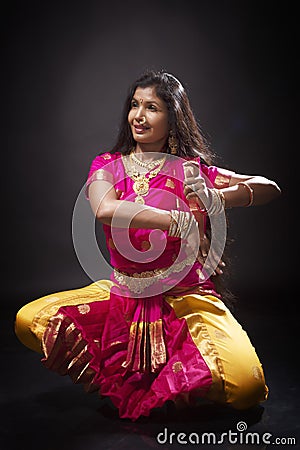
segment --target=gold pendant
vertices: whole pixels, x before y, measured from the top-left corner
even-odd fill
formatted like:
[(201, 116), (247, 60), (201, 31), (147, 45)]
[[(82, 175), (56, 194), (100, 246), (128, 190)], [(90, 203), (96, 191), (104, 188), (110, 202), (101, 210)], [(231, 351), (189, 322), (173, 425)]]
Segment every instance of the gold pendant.
[(145, 203), (145, 201), (142, 196), (138, 195), (135, 199), (135, 202), (139, 204), (144, 205)]
[(146, 195), (149, 191), (149, 181), (143, 176), (144, 177), (140, 177), (134, 182), (133, 187), (134, 192), (139, 196), (144, 195)]

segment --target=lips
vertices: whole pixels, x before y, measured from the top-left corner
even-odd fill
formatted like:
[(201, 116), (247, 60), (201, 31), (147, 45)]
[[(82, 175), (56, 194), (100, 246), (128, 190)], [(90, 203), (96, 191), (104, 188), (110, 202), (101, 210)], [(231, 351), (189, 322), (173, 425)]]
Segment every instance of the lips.
[(149, 127), (141, 125), (134, 125), (134, 129), (136, 133), (141, 134), (145, 132), (149, 129)]

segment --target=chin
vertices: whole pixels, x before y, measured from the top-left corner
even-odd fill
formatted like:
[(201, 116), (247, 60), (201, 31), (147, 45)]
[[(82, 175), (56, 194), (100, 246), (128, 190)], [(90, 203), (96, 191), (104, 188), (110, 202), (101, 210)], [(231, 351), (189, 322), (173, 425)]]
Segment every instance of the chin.
[(134, 140), (139, 143), (152, 143), (152, 142), (151, 138), (144, 136), (139, 136), (139, 135), (137, 136), (133, 136)]

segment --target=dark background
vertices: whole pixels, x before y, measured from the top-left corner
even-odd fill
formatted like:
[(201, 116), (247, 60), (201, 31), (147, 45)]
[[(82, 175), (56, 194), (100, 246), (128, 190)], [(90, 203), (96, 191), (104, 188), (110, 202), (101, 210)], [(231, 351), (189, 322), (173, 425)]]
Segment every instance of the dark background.
[[(110, 150), (115, 140), (124, 99), (129, 85), (145, 68), (166, 69), (180, 79), (187, 88), (195, 114), (214, 151), (220, 156), (219, 164), (241, 173), (264, 175), (276, 181), (282, 189), (282, 198), (265, 206), (229, 211), (230, 235), (235, 241), (231, 248), (234, 289), (277, 291), (287, 287), (292, 269), (291, 261), (293, 241), (290, 201), (293, 161), (291, 157), (297, 153), (294, 139), (293, 74), (295, 69), (293, 11), (278, 4), (264, 2), (236, 1), (154, 1), (144, 3), (128, 2), (6, 2), (2, 17), (5, 80), (2, 84), (6, 98), (4, 136), (2, 154), (6, 211), (4, 220), (7, 230), (5, 237), (4, 291), (7, 300), (19, 306), (34, 298), (53, 291), (78, 287), (91, 282), (76, 258), (72, 243), (71, 222), (75, 201), (86, 179), (91, 160), (101, 151)], [(273, 302), (268, 295), (264, 300), (270, 307)]]
[[(1, 316), (4, 325), (1, 330), (6, 362), (4, 373), (5, 409), (17, 417), (5, 428), (8, 442), (16, 428), (21, 429), (19, 438), (38, 439), (25, 420), (27, 407), (46, 436), (61, 423), (67, 431), (82, 421), (81, 411), (86, 400), (65, 381), (39, 368), (39, 357), (23, 347), (13, 335), (14, 314), (25, 303), (52, 292), (80, 287), (92, 282), (78, 262), (73, 246), (71, 232), (73, 208), (86, 179), (92, 159), (100, 152), (110, 150), (116, 138), (122, 106), (129, 84), (147, 68), (164, 69), (180, 79), (188, 91), (194, 112), (213, 149), (220, 157), (219, 164), (240, 173), (263, 175), (277, 182), (282, 190), (281, 198), (267, 205), (253, 208), (238, 208), (229, 211), (229, 236), (235, 240), (230, 247), (232, 262), (232, 288), (238, 297), (236, 314), (249, 333), (266, 367), (271, 393), (264, 420), (272, 429), (291, 434), (298, 422), (294, 409), (298, 376), (294, 363), (295, 341), (298, 324), (295, 312), (296, 260), (295, 215), (298, 202), (296, 122), (296, 10), (291, 3), (248, 1), (105, 1), (104, 2), (2, 1), (1, 27), (2, 65), (1, 81), (3, 100), (1, 167), (3, 186), (1, 223), (3, 232)], [(119, 422), (108, 423), (112, 434), (119, 429)], [(65, 412), (63, 404), (72, 404), (74, 409)], [(90, 418), (96, 406), (90, 402)], [(288, 421), (287, 428), (283, 428), (283, 415)], [(92, 421), (88, 431), (94, 433)], [(4, 449), (21, 448), (7, 445)], [(22, 405), (18, 399), (28, 399)]]

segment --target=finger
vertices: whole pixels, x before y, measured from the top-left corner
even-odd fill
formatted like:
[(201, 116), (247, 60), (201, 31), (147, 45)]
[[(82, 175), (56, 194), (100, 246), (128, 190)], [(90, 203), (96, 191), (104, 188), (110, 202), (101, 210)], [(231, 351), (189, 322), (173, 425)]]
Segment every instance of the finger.
[(219, 275), (221, 275), (225, 272), (223, 270), (226, 265), (224, 261), (220, 260), (215, 270)]
[(204, 262), (203, 266), (208, 274), (209, 272), (211, 276), (216, 276), (217, 274), (213, 267), (212, 267), (210, 263), (207, 262), (207, 259), (205, 259), (205, 264)]
[(194, 193), (194, 192), (189, 186), (185, 186), (184, 189), (184, 193), (185, 195), (189, 193)]
[(201, 249), (201, 253), (204, 259), (206, 259), (208, 255), (207, 251), (205, 249)]
[(217, 259), (212, 256), (212, 253), (210, 247), (210, 242), (207, 238), (206, 235), (203, 240), (200, 243), (200, 245), (201, 253), (204, 259), (205, 263), (206, 270), (210, 271), (212, 276), (216, 276), (218, 274), (222, 275), (221, 274), (223, 273), (222, 268), (218, 266)]
[(209, 254), (209, 261), (206, 263), (208, 264), (212, 267), (216, 275), (217, 274), (221, 275), (225, 272), (223, 270), (226, 265), (225, 264), (222, 260), (218, 260), (220, 259), (214, 253), (212, 249), (210, 249)]
[(202, 178), (196, 177), (198, 178), (190, 177), (192, 178), (187, 178), (185, 181), (185, 186), (190, 187), (193, 191), (198, 190), (203, 190), (204, 182)]
[(190, 200), (194, 200), (196, 202), (198, 198), (197, 194), (196, 194), (192, 191), (190, 189), (190, 193), (189, 191), (186, 195), (185, 193), (186, 199)]
[(194, 161), (187, 161), (183, 163), (183, 166), (185, 178), (188, 177), (194, 177), (198, 175), (200, 171), (199, 170), (199, 166), (198, 162)]
[(205, 259), (208, 255), (209, 250), (210, 246), (210, 243), (206, 236), (204, 232), (204, 224), (202, 220), (202, 223), (198, 223), (198, 225), (200, 236), (200, 249), (203, 256)]

